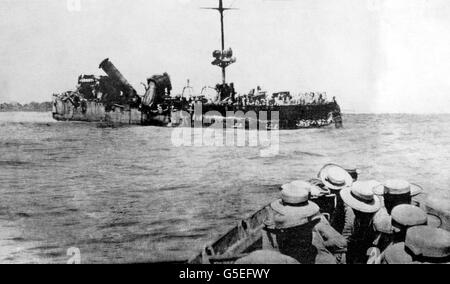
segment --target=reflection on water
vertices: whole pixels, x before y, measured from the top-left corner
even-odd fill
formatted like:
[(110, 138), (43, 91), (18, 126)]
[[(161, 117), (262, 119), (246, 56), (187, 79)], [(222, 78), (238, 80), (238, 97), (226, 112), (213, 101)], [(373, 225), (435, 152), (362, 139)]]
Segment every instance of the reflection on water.
[(222, 234), (241, 218), (260, 208), (278, 196), (278, 185), (294, 180), (311, 178), (326, 163), (335, 162), (348, 166), (356, 166), (363, 170), (362, 179), (383, 179), (399, 177), (421, 184), (429, 191), (445, 191), (450, 183), (449, 169), (450, 115), (415, 116), (411, 115), (345, 115), (345, 129), (281, 131), (279, 156), (260, 157), (260, 148), (214, 147), (178, 148), (171, 145), (171, 129), (150, 127), (101, 128), (94, 124), (54, 122), (49, 114), (19, 113), (0, 113), (0, 263), (64, 263), (68, 260), (67, 249), (74, 247), (80, 248), (83, 262), (96, 263), (139, 262), (186, 258), (201, 249), (204, 243)]

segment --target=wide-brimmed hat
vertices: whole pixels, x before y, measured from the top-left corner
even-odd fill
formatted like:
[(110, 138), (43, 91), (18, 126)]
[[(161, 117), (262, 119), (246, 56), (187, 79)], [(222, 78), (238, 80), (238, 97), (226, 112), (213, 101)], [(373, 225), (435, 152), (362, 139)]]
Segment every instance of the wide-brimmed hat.
[(412, 251), (415, 255), (424, 257), (429, 258), (444, 258), (450, 256), (450, 232), (442, 229), (434, 228), (427, 226), (417, 226), (409, 229), (406, 237), (405, 246)]
[(355, 182), (350, 188), (346, 188), (340, 191), (341, 197), (346, 204), (355, 210), (365, 213), (375, 213), (380, 210), (381, 206), (381, 202), (379, 198), (375, 196), (371, 187), (365, 182)]
[(402, 227), (405, 229), (416, 226), (425, 225), (436, 228), (440, 228), (442, 225), (441, 219), (437, 216), (427, 213), (418, 207), (411, 205), (398, 205), (392, 210), (391, 215), (388, 213), (386, 208), (381, 208), (375, 215), (373, 219), (373, 226), (375, 231), (387, 234), (392, 234), (392, 233), (401, 231)]
[(327, 164), (319, 172), (318, 176), (322, 181), (326, 187), (332, 190), (340, 190), (344, 188), (352, 186), (353, 182), (352, 176), (342, 167), (338, 165), (334, 164)]
[(386, 248), (384, 252), (384, 260), (386, 264), (413, 264), (414, 262), (413, 255), (412, 255), (406, 251), (405, 242), (400, 242), (402, 243), (397, 243), (393, 244)]
[(419, 185), (412, 183), (407, 182), (409, 181), (399, 179), (395, 179), (393, 180), (389, 180), (384, 183), (379, 185), (375, 187), (374, 188), (373, 190), (376, 195), (382, 196), (386, 194), (389, 195), (405, 195), (409, 193), (412, 196), (416, 196), (423, 192), (425, 190), (420, 186)]
[(440, 193), (442, 194), (435, 194), (428, 196), (424, 203), (426, 212), (431, 215), (435, 216), (435, 222), (438, 223), (439, 218), (440, 227), (446, 230), (450, 231), (450, 195)]
[(305, 189), (309, 191), (310, 192), (310, 196), (314, 198), (319, 197), (323, 195), (329, 194), (330, 192), (321, 188), (318, 186), (309, 182), (303, 181), (301, 181), (297, 180), (299, 181), (294, 181), (290, 183), (281, 186), (281, 190), (292, 189), (300, 188), (301, 189)]
[(402, 204), (404, 205), (399, 205), (394, 208), (391, 213), (393, 230), (396, 232), (417, 226), (422, 226), (428, 224), (428, 217), (426, 213), (421, 209), (412, 205)]
[(373, 218), (373, 226), (375, 231), (378, 232), (386, 234), (392, 234), (393, 232), (392, 222), (392, 218), (389, 214), (386, 208), (382, 207), (379, 211), (377, 211)]
[(287, 188), (282, 191), (282, 198), (272, 203), (271, 207), (275, 212), (273, 223), (268, 226), (274, 229), (287, 229), (302, 226), (312, 222), (319, 217), (320, 209), (318, 205), (310, 201), (309, 200), (310, 193), (306, 185), (305, 188), (297, 187), (291, 187)]
[(406, 236), (406, 241), (403, 243), (398, 243), (387, 248), (385, 252), (385, 259), (388, 264), (402, 264), (423, 263), (416, 259), (425, 258), (427, 262), (433, 262), (440, 263), (443, 259), (447, 260), (450, 255), (450, 232), (440, 229), (434, 228), (427, 226), (419, 226), (408, 229)]

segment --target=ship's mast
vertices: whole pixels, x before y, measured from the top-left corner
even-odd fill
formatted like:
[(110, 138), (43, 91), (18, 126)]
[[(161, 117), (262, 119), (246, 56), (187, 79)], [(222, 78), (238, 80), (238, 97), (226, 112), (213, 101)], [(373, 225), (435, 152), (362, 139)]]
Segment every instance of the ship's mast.
[(221, 67), (222, 71), (222, 82), (225, 86), (226, 82), (226, 68), (237, 60), (233, 57), (233, 53), (231, 47), (229, 50), (225, 50), (225, 42), (224, 19), (224, 12), (228, 10), (237, 10), (232, 8), (224, 8), (223, 4), (223, 0), (219, 0), (219, 8), (201, 8), (204, 9), (210, 9), (219, 11), (220, 15), (221, 25), (221, 51), (214, 51), (213, 55), (216, 59), (211, 64)]
[(224, 15), (223, 0), (219, 0), (219, 8), (218, 10), (220, 14), (221, 20), (221, 40), (222, 46), (221, 44), (222, 50), (222, 51), (225, 50), (225, 41), (224, 24)]

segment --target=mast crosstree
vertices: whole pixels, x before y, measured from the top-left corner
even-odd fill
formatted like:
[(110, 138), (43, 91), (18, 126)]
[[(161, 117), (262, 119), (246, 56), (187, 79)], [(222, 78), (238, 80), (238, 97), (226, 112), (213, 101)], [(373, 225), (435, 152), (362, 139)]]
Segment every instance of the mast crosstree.
[(226, 68), (230, 65), (236, 62), (236, 58), (233, 56), (233, 52), (231, 48), (225, 51), (225, 42), (224, 19), (224, 12), (230, 10), (238, 10), (235, 8), (225, 8), (223, 5), (223, 0), (219, 0), (219, 7), (210, 7), (200, 8), (203, 9), (216, 10), (220, 13), (221, 27), (221, 50), (216, 50), (213, 52), (213, 56), (215, 59), (211, 64), (218, 66), (222, 69), (222, 82), (224, 86), (226, 83)]

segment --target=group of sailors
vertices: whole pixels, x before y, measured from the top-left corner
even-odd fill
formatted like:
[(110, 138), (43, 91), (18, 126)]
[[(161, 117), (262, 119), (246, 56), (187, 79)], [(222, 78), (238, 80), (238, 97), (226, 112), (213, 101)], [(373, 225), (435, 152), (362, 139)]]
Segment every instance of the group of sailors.
[[(271, 96), (259, 86), (249, 91), (248, 94), (238, 94), (235, 89), (234, 83), (226, 84), (217, 84), (215, 88), (209, 87), (203, 87), (201, 96), (195, 96), (193, 90), (188, 81), (188, 85), (183, 90), (182, 95), (177, 97), (181, 101), (184, 97), (189, 102), (196, 101), (200, 101), (204, 103), (215, 104), (227, 104), (241, 107), (252, 106), (273, 106), (296, 105), (318, 105), (336, 102), (335, 98), (331, 101), (327, 100), (327, 93), (315, 92), (301, 93), (294, 96), (289, 93), (291, 92), (281, 92), (272, 94)], [(205, 96), (206, 90), (210, 90), (214, 90), (214, 95)]]
[(261, 91), (261, 87), (257, 87), (257, 88), (250, 91), (248, 95), (242, 95), (237, 97), (235, 101), (238, 105), (243, 106), (251, 105), (262, 106), (275, 106), (298, 105), (321, 105), (333, 102), (337, 104), (335, 96), (330, 102), (327, 98), (327, 94), (325, 93), (312, 92), (308, 93), (302, 93), (294, 96), (289, 92), (284, 92), (274, 93), (271, 97), (267, 96), (267, 92)]
[(405, 264), (450, 263), (450, 235), (448, 225), (436, 216), (428, 214), (419, 207), (418, 200), (424, 199), (425, 194), (422, 188), (403, 180), (389, 180), (382, 184), (375, 181), (359, 181), (350, 175), (348, 171), (337, 165), (331, 164), (325, 166), (320, 172), (317, 179), (307, 181), (296, 181), (283, 186), (280, 199), (275, 201), (270, 205), (271, 213), (264, 224), (263, 249), (237, 260), (236, 264), (383, 264)]
[[(294, 100), (296, 104), (305, 105), (318, 105), (328, 103), (329, 101), (327, 97), (327, 93), (315, 92), (308, 92), (310, 93), (305, 93), (299, 94), (297, 98), (294, 99)], [(332, 102), (336, 102), (336, 98), (334, 97), (333, 96)]]

